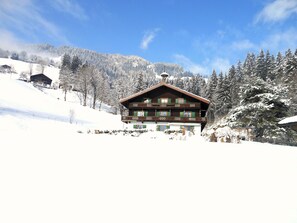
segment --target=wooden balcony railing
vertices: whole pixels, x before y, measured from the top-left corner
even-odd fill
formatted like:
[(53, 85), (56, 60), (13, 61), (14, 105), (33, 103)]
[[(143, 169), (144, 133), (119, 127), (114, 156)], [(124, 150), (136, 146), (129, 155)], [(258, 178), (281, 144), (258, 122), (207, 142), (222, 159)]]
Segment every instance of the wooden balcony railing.
[(208, 120), (207, 119), (206, 117), (197, 117), (193, 118), (187, 117), (177, 117), (169, 116), (164, 117), (148, 116), (143, 117), (133, 116), (122, 116), (121, 119), (124, 122), (136, 121), (141, 122), (146, 122), (144, 121), (151, 122), (173, 122), (196, 123), (204, 123)]
[(165, 104), (161, 103), (147, 103), (139, 102), (135, 102), (133, 103), (129, 103), (129, 109), (134, 108), (168, 108), (196, 108), (200, 109), (201, 105), (200, 103), (182, 103), (184, 104), (169, 103)]

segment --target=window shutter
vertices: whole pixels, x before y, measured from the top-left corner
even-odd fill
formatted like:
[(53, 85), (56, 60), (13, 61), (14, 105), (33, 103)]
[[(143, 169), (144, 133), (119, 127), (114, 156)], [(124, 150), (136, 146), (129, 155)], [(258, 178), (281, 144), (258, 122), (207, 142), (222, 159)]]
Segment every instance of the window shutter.
[(158, 118), (160, 116), (160, 112), (157, 112), (156, 115)]
[(137, 112), (135, 111), (134, 110), (133, 116), (137, 116)]
[(168, 103), (171, 103), (171, 98), (168, 98)]
[(176, 104), (178, 104), (178, 98), (176, 98), (175, 101)]
[(169, 118), (171, 115), (171, 111), (169, 111), (168, 114)]
[(180, 112), (180, 117), (184, 117), (184, 112)]
[(159, 99), (158, 97), (158, 103), (162, 102), (161, 101), (160, 97)]
[(148, 99), (148, 102), (151, 103), (151, 99)]
[(195, 112), (192, 112), (191, 116), (194, 118), (195, 118)]
[(144, 116), (148, 116), (148, 111), (145, 111), (144, 114)]
[(184, 99), (184, 103), (186, 103), (187, 102), (185, 97)]

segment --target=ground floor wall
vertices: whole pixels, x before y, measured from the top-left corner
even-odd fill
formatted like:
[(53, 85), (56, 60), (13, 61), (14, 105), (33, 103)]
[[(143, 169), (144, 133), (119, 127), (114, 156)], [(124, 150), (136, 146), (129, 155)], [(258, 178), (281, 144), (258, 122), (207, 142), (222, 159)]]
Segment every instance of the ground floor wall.
[(178, 131), (183, 131), (196, 135), (201, 135), (201, 124), (199, 123), (172, 123), (162, 122), (158, 123), (146, 122), (133, 122), (131, 123), (125, 124), (125, 129), (130, 130), (140, 129), (144, 129), (154, 131), (163, 131), (167, 130)]

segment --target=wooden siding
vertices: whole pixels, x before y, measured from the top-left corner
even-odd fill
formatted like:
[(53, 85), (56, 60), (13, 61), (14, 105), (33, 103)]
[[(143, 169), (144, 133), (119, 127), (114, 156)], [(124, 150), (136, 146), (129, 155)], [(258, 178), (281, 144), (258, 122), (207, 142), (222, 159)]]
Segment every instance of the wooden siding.
[(122, 116), (121, 120), (124, 122), (131, 122), (135, 121), (140, 122), (173, 122), (192, 123), (206, 123), (207, 121), (206, 117), (198, 117), (192, 118), (180, 117), (176, 117), (170, 116), (164, 117), (148, 116), (144, 117), (130, 116)]

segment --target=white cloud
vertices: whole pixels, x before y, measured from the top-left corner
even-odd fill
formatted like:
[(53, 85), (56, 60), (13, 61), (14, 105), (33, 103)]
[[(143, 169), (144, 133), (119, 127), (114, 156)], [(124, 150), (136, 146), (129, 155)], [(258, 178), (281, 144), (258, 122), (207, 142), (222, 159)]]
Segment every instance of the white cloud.
[(296, 48), (297, 44), (297, 29), (293, 28), (292, 28), (285, 31), (272, 34), (267, 37), (260, 45), (261, 48), (268, 49), (276, 51), (282, 51), (286, 50), (290, 48), (292, 49)]
[(78, 3), (73, 0), (55, 0), (51, 1), (52, 5), (58, 10), (69, 14), (78, 19), (83, 20), (87, 20), (88, 18), (84, 10)]
[(218, 72), (222, 72), (224, 73), (228, 72), (229, 68), (230, 70), (231, 65), (229, 60), (228, 59), (220, 58), (215, 58), (212, 62), (211, 60), (210, 66)]
[(68, 43), (67, 39), (62, 33), (60, 29), (54, 24), (46, 20), (43, 16), (40, 10), (32, 0), (5, 0), (1, 2), (0, 13), (0, 21), (2, 22), (0, 26), (1, 29), (11, 33), (13, 29), (19, 32), (24, 36), (25, 36), (37, 39), (37, 35), (41, 34), (41, 33), (54, 39), (64, 43)]
[(0, 28), (0, 48), (2, 49), (9, 50), (13, 50), (17, 51), (21, 48), (23, 48), (23, 44), (21, 40), (14, 36), (14, 34), (6, 30)]
[(260, 21), (267, 22), (276, 22), (284, 20), (288, 18), (292, 15), (296, 13), (297, 13), (297, 1), (295, 0), (275, 0), (270, 3), (266, 5), (263, 9), (255, 18), (255, 23), (262, 22)]
[(245, 40), (236, 41), (231, 44), (232, 49), (239, 50), (248, 50), (257, 48), (256, 45), (249, 40), (247, 39), (243, 39)]
[(67, 39), (62, 33), (60, 29), (54, 24), (44, 18), (40, 10), (32, 0), (5, 0), (1, 2), (0, 13), (0, 20), (1, 22), (0, 27), (1, 29), (11, 33), (12, 30), (16, 30), (23, 35), (34, 39), (38, 39), (37, 36), (41, 34), (51, 37), (59, 41), (64, 43), (68, 43)]
[(196, 73), (203, 74), (209, 74), (209, 69), (207, 67), (200, 65), (196, 63), (195, 63), (185, 56), (181, 54), (176, 54), (174, 55), (175, 63), (176, 63), (180, 65), (186, 70), (190, 71), (196, 74)]
[(148, 49), (149, 44), (151, 43), (156, 36), (160, 29), (158, 28), (156, 28), (156, 29), (148, 31), (146, 31), (141, 42), (140, 47), (140, 48), (144, 50)]

